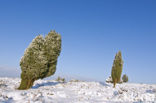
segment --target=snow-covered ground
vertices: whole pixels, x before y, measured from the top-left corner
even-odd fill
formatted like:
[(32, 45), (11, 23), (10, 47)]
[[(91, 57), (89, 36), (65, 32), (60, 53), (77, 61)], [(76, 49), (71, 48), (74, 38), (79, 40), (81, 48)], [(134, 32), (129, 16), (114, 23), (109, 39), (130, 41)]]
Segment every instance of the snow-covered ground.
[(0, 103), (156, 103), (156, 83), (155, 85), (143, 84), (135, 84), (129, 83), (117, 84), (116, 88), (113, 88), (112, 84), (101, 83), (97, 82), (72, 82), (62, 83), (52, 80), (39, 80), (35, 82), (33, 87), (31, 89), (27, 90), (19, 90), (15, 89), (19, 86), (20, 82), (20, 78), (0, 78)]

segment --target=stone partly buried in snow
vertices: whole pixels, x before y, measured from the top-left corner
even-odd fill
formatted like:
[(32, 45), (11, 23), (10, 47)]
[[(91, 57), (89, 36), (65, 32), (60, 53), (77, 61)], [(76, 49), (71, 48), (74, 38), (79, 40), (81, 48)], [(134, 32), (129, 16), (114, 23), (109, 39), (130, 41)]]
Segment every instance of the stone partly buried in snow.
[(106, 82), (109, 83), (113, 83), (112, 78), (110, 75), (109, 78), (106, 79)]
[(57, 33), (54, 31), (52, 31), (48, 33), (45, 37), (44, 39), (43, 36), (40, 35), (35, 38), (26, 50), (23, 57), (22, 58), (20, 62), (21, 70), (22, 70), (21, 77), (22, 80), (21, 81), (20, 87), (17, 89), (29, 89), (33, 84), (35, 80), (42, 79), (46, 77), (48, 77), (54, 74), (56, 70), (57, 60), (58, 56), (60, 55), (61, 49), (61, 36)]

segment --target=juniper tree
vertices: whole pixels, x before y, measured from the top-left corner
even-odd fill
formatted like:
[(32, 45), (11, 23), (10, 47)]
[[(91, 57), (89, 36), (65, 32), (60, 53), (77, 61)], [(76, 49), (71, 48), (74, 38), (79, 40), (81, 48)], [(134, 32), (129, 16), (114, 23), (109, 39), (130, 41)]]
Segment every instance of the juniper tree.
[(121, 75), (122, 73), (123, 63), (121, 51), (120, 51), (116, 54), (113, 64), (111, 74), (114, 86), (115, 88), (117, 82), (118, 84), (120, 81)]
[(35, 38), (25, 51), (24, 54), (24, 55), (21, 59), (20, 64), (22, 72), (21, 75), (21, 83), (19, 88), (17, 89), (27, 89), (31, 88), (35, 80), (42, 79), (49, 76), (53, 75), (55, 72), (56, 71), (57, 59), (60, 54), (61, 48), (61, 36), (57, 33), (55, 31), (51, 31), (44, 39), (43, 36), (40, 35)]
[(128, 77), (125, 73), (122, 77), (123, 82), (128, 82)]

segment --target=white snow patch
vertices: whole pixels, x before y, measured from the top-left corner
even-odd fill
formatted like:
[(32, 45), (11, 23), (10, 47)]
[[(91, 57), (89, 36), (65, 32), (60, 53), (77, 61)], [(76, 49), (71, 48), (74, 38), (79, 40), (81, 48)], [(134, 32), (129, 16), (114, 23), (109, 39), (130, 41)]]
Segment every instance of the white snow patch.
[(52, 80), (39, 80), (35, 82), (33, 87), (31, 89), (27, 90), (17, 90), (18, 87), (20, 83), (20, 79), (18, 78), (0, 78), (0, 103), (156, 103), (156, 84), (152, 85), (148, 84), (139, 84), (129, 83), (117, 84), (116, 88), (113, 88), (113, 85), (110, 83), (88, 82), (72, 82), (62, 83)]

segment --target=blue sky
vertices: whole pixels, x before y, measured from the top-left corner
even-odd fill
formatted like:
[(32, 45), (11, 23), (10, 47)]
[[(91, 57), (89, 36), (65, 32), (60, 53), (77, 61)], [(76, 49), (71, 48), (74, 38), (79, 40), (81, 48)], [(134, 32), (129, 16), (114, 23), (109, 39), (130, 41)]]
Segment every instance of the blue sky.
[(17, 0), (12, 1), (8, 0), (1, 0), (0, 3), (0, 76), (6, 76), (19, 77), (21, 72), (19, 64), (21, 56), (24, 54), (24, 51), (35, 36), (41, 34), (45, 35), (51, 30), (55, 29), (62, 37), (62, 51), (58, 61), (57, 70), (56, 75), (72, 76), (93, 79), (93, 80), (104, 81), (111, 74), (111, 70), (115, 54), (120, 50), (122, 51), (124, 63), (123, 74), (127, 74), (129, 76), (130, 82), (149, 83), (156, 83), (156, 65), (155, 61), (156, 55), (156, 10), (156, 0), (87, 0), (29, 0), (25, 1)]

